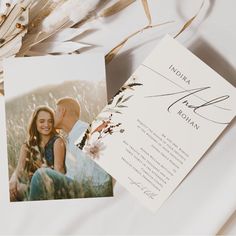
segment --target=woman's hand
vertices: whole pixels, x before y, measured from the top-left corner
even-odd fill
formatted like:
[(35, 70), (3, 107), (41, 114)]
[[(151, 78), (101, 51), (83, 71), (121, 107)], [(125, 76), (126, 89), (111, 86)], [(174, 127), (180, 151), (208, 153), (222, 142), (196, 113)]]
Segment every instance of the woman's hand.
[[(9, 183), (10, 199), (12, 201), (16, 201), (20, 199), (21, 199), (21, 195), (22, 189), (23, 189), (19, 180), (19, 176), (20, 178), (24, 172), (26, 163), (26, 160), (29, 154), (28, 148), (26, 144), (24, 143), (21, 147), (20, 151), (19, 160), (16, 168), (10, 179)], [(29, 174), (30, 176), (30, 171)]]
[(16, 201), (17, 199), (18, 192), (17, 187), (18, 183), (19, 183), (18, 179), (15, 174), (16, 173), (14, 173), (11, 178), (9, 182), (10, 197), (10, 201)]

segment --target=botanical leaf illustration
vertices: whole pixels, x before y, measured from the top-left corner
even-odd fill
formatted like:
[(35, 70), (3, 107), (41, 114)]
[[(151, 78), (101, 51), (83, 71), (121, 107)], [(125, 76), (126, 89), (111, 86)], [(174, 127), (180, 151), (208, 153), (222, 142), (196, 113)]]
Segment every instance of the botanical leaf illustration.
[(134, 96), (132, 95), (129, 96), (122, 101), (122, 103), (126, 102), (127, 101), (132, 97)]
[(114, 96), (112, 99), (110, 99), (108, 103), (109, 105), (112, 104), (112, 103), (114, 99), (114, 98), (127, 89), (131, 89), (136, 86), (141, 86), (144, 84), (138, 83), (132, 83), (122, 86)]
[(117, 101), (115, 106), (117, 106), (122, 100), (124, 96), (124, 95), (120, 97)]
[(121, 108), (128, 108), (128, 106), (123, 105), (119, 105), (116, 107)]
[(118, 111), (114, 111), (114, 113), (122, 114), (122, 112)]

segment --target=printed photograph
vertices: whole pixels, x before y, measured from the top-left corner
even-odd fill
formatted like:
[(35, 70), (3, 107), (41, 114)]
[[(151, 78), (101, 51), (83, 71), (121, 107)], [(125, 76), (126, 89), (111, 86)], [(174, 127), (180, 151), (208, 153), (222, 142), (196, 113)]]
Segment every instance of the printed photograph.
[(101, 54), (89, 54), (87, 55), (57, 56), (8, 59), (4, 64), (6, 110), (6, 119), (9, 183), (9, 194), (11, 202), (22, 201), (49, 200), (83, 198), (108, 197), (113, 196), (112, 178), (89, 157), (85, 154), (75, 145), (75, 141), (89, 129), (89, 125), (105, 105), (107, 99), (104, 60)]

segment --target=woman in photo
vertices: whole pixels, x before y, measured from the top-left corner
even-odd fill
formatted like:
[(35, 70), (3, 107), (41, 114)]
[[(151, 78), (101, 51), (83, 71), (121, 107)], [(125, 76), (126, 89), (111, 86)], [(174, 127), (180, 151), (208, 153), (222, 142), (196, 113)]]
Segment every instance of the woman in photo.
[(65, 159), (66, 149), (64, 141), (57, 132), (54, 127), (54, 113), (52, 109), (46, 106), (40, 106), (35, 109), (32, 115), (30, 120), (28, 130), (27, 139), (21, 147), (20, 152), (18, 163), (16, 168), (10, 179), (10, 201), (18, 201), (27, 200), (29, 191), (30, 182), (32, 177), (36, 170), (42, 167), (47, 167), (53, 169), (58, 172), (65, 174)]

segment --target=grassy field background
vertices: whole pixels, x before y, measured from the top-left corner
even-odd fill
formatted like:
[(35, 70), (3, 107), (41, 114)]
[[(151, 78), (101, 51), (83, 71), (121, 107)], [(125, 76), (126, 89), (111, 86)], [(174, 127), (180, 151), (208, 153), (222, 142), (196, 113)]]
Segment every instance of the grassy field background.
[(60, 98), (67, 96), (72, 97), (78, 100), (81, 106), (81, 117), (80, 119), (89, 123), (92, 121), (105, 105), (107, 97), (106, 94), (106, 87), (104, 81), (97, 82), (81, 81), (67, 81), (62, 84), (58, 85), (48, 86), (42, 87), (30, 93), (18, 97), (6, 102), (6, 120), (7, 132), (9, 177), (9, 179), (16, 167), (18, 161), (20, 148), (26, 138), (27, 128), (30, 116), (36, 107), (40, 105), (47, 105), (54, 109), (55, 107), (56, 101)]

